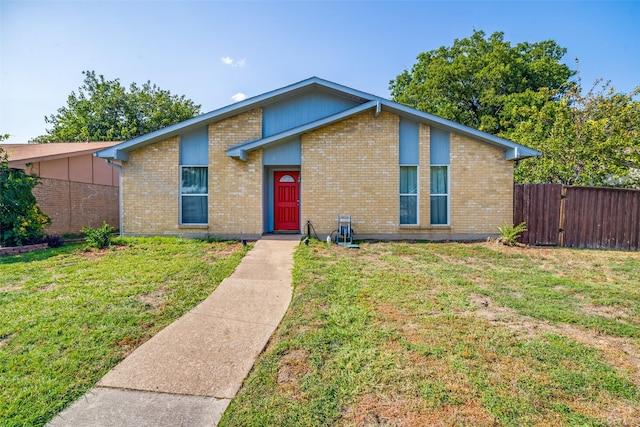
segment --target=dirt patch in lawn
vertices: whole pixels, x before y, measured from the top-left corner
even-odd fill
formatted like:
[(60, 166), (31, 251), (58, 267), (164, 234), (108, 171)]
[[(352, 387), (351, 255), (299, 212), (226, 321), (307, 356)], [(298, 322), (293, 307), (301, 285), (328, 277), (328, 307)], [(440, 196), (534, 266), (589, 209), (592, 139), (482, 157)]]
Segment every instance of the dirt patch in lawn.
[(129, 247), (125, 245), (111, 245), (111, 246), (100, 249), (90, 247), (83, 252), (78, 252), (78, 256), (91, 259), (99, 258), (105, 255), (110, 252), (115, 251), (120, 251), (125, 250)]
[(159, 312), (163, 310), (165, 306), (166, 299), (165, 297), (166, 289), (162, 288), (148, 294), (141, 295), (138, 300), (145, 304), (149, 306), (150, 311), (155, 312)]
[(625, 307), (620, 306), (616, 305), (612, 306), (601, 306), (590, 304), (581, 307), (581, 309), (584, 313), (591, 314), (612, 319), (619, 321), (626, 322), (632, 320), (627, 312)]
[(300, 390), (300, 384), (301, 380), (309, 371), (309, 353), (303, 349), (297, 349), (287, 354), (280, 359), (280, 365), (278, 371), (277, 384), (288, 392), (293, 399), (298, 400), (302, 399), (302, 394)]
[(568, 336), (576, 341), (598, 350), (604, 357), (607, 363), (616, 368), (630, 373), (635, 384), (640, 387), (640, 350), (630, 340), (596, 333), (567, 324), (554, 325), (521, 315), (509, 308), (494, 305), (488, 297), (472, 294), (470, 299), (478, 307), (473, 314), (487, 320), (496, 326), (505, 326), (525, 336), (532, 336), (542, 333), (549, 332)]
[(241, 243), (239, 242), (229, 242), (223, 246), (221, 246), (218, 244), (204, 249), (202, 259), (208, 263), (212, 263), (221, 258), (227, 257), (235, 253), (240, 249)]
[(15, 335), (16, 334), (9, 334), (11, 335), (1, 336), (0, 337), (0, 348), (1, 348), (9, 342)]
[(491, 426), (495, 425), (495, 420), (479, 405), (470, 404), (460, 405), (445, 405), (440, 408), (425, 408), (419, 399), (394, 396), (388, 397), (368, 394), (363, 396), (353, 405), (348, 408), (345, 415), (345, 420), (349, 424), (365, 427), (372, 426), (445, 426), (460, 425)]

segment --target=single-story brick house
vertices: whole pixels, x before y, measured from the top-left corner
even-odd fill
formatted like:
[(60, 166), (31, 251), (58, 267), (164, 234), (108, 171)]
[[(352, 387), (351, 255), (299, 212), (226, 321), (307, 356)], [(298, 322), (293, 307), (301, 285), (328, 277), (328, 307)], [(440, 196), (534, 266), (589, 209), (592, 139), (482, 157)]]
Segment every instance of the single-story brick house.
[(0, 144), (1, 148), (8, 154), (10, 168), (22, 170), (40, 177), (40, 184), (34, 188), (33, 193), (40, 208), (52, 219), (46, 233), (53, 235), (73, 234), (79, 232), (82, 227), (99, 227), (103, 220), (117, 228), (119, 224), (119, 180), (118, 169), (93, 156), (95, 152), (115, 145), (122, 141), (108, 142), (28, 144)]
[(258, 238), (265, 233), (306, 232), (309, 224), (321, 239), (336, 229), (339, 216), (351, 216), (355, 239), (481, 239), (496, 233), (496, 227), (513, 221), (513, 173), (515, 160), (541, 154), (532, 149), (394, 102), (318, 78), (313, 78), (251, 98), (97, 152), (98, 157), (122, 163), (121, 231), (123, 235), (166, 235)]

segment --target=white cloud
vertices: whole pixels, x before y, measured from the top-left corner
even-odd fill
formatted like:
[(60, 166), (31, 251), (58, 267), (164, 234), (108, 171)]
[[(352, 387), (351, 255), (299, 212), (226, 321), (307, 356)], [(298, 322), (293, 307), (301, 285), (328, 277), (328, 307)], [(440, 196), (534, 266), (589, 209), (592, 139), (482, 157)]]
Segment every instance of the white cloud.
[(247, 97), (245, 93), (239, 92), (232, 96), (231, 99), (232, 100), (235, 102), (239, 102), (245, 100)]
[(228, 65), (232, 67), (242, 67), (244, 66), (246, 62), (246, 58), (238, 59), (240, 60), (234, 60), (233, 58), (226, 56), (228, 57), (222, 57), (220, 58), (222, 63), (226, 65)]

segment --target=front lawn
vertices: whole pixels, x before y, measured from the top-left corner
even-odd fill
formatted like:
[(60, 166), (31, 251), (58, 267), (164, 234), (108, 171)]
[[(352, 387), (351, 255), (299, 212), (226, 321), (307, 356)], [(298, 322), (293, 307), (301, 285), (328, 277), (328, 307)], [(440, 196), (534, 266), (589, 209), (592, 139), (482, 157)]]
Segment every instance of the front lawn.
[(573, 425), (578, 426), (639, 425), (640, 413), (640, 253), (549, 248), (518, 249), (488, 244), (411, 244), (401, 243), (363, 244), (360, 249), (346, 249), (313, 241), (308, 247), (300, 246), (295, 254), (294, 297), (288, 313), (223, 418), (222, 426), (258, 425), (297, 426), (349, 425), (360, 426), (388, 425), (399, 426), (495, 426)]
[(117, 245), (102, 251), (85, 251), (83, 245), (74, 245), (0, 258), (0, 424), (4, 426), (23, 426), (42, 425), (86, 392), (106, 373), (136, 347), (206, 298), (224, 278), (229, 276), (246, 251), (239, 243), (209, 242), (168, 238), (146, 238), (142, 239), (116, 239)]

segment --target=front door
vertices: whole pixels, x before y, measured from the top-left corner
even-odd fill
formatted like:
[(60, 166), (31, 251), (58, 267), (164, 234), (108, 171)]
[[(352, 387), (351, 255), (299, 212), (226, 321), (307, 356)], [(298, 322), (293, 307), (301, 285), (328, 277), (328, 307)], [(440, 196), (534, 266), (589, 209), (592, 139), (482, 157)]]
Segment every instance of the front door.
[(274, 175), (274, 227), (275, 231), (299, 231), (300, 227), (299, 219), (300, 215), (300, 205), (299, 200), (300, 196), (299, 171), (276, 171)]

